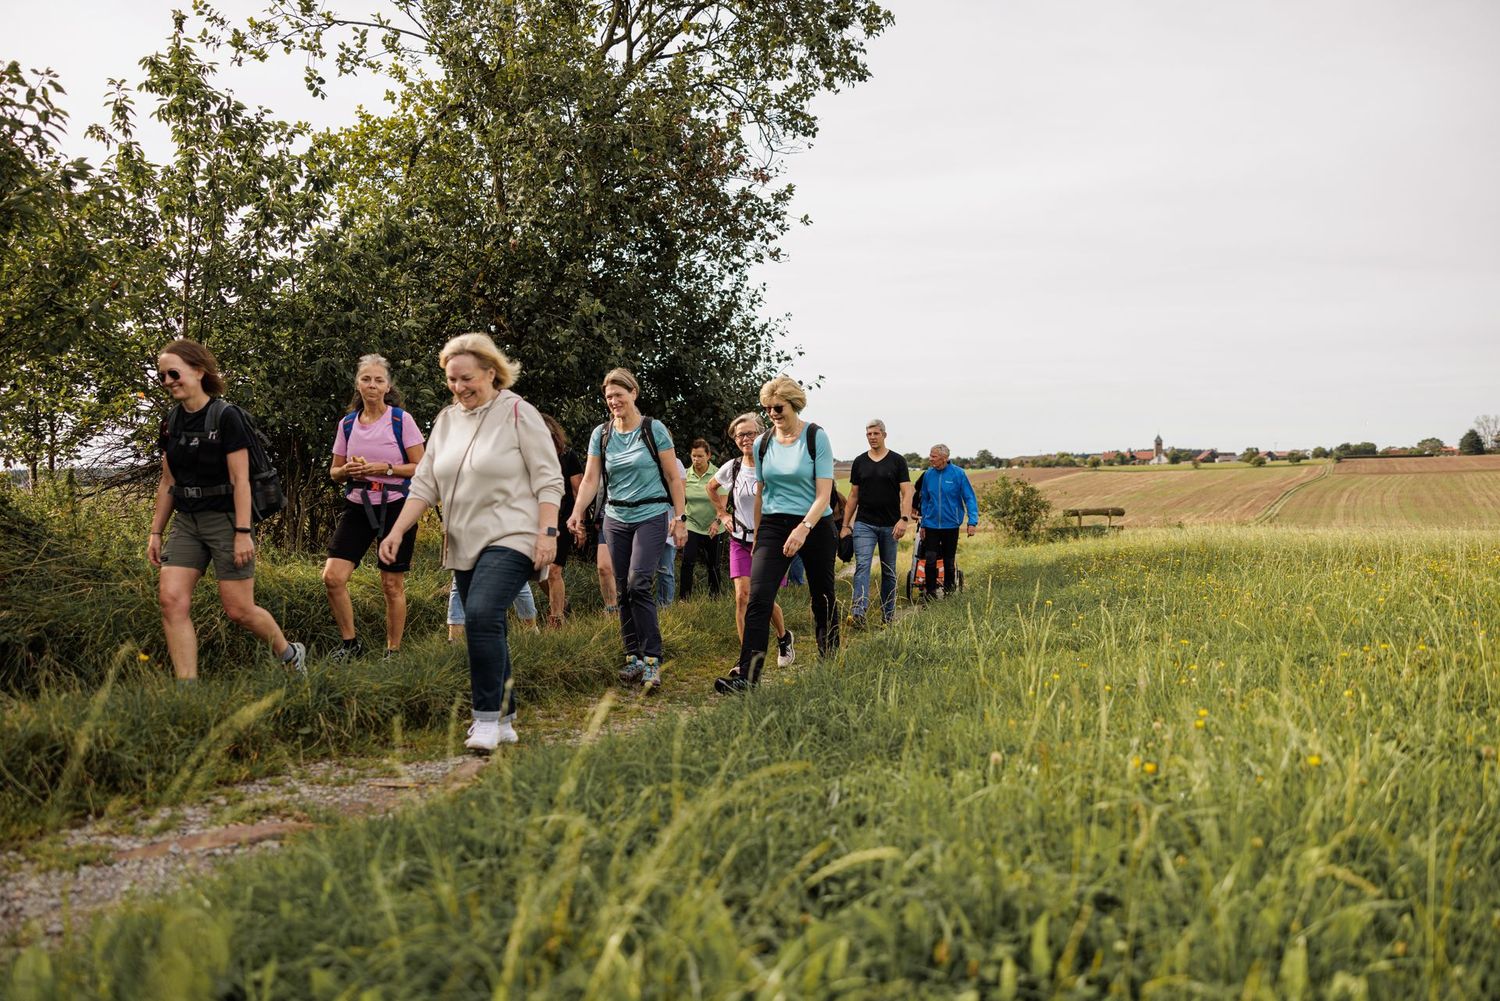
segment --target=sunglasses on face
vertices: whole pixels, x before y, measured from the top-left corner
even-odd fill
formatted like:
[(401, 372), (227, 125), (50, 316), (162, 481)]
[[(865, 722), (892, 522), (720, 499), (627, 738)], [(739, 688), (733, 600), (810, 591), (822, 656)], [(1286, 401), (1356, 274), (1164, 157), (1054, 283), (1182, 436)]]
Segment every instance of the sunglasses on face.
[(169, 381), (180, 381), (182, 374), (178, 369), (169, 369), (158, 373), (158, 379), (160, 383), (164, 385)]
[(781, 414), (785, 408), (785, 404), (778, 403), (776, 404), (769, 404), (765, 406), (766, 412), (772, 414)]

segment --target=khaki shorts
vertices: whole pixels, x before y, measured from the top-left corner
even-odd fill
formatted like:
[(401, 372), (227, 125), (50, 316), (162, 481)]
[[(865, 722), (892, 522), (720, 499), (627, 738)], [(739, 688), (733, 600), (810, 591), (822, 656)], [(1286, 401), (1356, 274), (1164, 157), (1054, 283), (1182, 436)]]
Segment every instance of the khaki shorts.
[(234, 516), (226, 512), (206, 511), (195, 513), (175, 512), (163, 545), (161, 560), (163, 566), (186, 567), (203, 572), (212, 561), (216, 578), (221, 581), (251, 579), (254, 575), (254, 558), (241, 567), (236, 567), (234, 561)]

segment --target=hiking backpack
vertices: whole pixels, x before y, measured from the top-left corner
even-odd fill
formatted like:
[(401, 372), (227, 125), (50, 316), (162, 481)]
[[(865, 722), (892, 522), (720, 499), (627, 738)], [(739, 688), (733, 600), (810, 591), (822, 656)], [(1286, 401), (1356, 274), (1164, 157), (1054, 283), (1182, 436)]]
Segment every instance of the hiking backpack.
[[(244, 421), (250, 434), (248, 447), (252, 524), (257, 524), (282, 510), (286, 505), (286, 498), (279, 475), (269, 457), (269, 442), (250, 416), (242, 408), (234, 407)], [(182, 431), (183, 409), (180, 404), (174, 406), (168, 419), (168, 437), (185, 444), (191, 439), (222, 449), (219, 432), (221, 418), (226, 409), (234, 406), (220, 397), (213, 397), (209, 402), (203, 431), (192, 432)], [(233, 484), (227, 483), (209, 487), (185, 487), (174, 484), (170, 489), (171, 496), (189, 499), (233, 495)]]
[(609, 439), (612, 432), (612, 421), (607, 421), (599, 426), (601, 430), (600, 447), (601, 486), (600, 495), (606, 499), (603, 503), (612, 503), (619, 507), (640, 507), (650, 504), (671, 502), (670, 487), (660, 455), (654, 440), (654, 424), (653, 419), (644, 415), (639, 429), (646, 447), (655, 461), (665, 496), (634, 501), (608, 501), (608, 471), (606, 458)]
[[(400, 407), (391, 406), (392, 416), (392, 426), (395, 442), (400, 452), (403, 464), (411, 462), (404, 442), (404, 420), (407, 415)], [(348, 448), (351, 436), (360, 411), (355, 409), (343, 417), (341, 424), (346, 450)], [(400, 487), (404, 494), (409, 492), (411, 480), (408, 476), (402, 480)], [(358, 484), (351, 480), (345, 491), (346, 497), (358, 488)]]

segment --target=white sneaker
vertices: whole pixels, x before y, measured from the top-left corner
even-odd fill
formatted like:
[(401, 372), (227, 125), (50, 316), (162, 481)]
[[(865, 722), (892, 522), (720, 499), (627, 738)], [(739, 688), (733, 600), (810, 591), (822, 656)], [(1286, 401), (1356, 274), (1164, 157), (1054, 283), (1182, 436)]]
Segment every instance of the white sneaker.
[[(501, 740), (502, 725), (500, 721), (490, 720), (474, 720), (471, 724), (465, 744), (466, 748), (480, 753), (487, 754), (493, 752)], [(516, 738), (512, 727), (510, 731), (512, 742)]]
[(515, 714), (513, 713), (500, 720), (498, 727), (498, 743), (505, 744), (514, 744), (518, 742), (518, 735), (514, 727)]

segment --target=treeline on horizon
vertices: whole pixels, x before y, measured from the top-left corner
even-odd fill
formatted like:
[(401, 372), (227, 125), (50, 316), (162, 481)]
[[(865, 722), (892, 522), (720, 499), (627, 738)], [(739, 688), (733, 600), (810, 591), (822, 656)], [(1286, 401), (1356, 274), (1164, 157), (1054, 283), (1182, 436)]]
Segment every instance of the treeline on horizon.
[[(246, 407), (269, 437), (291, 501), (271, 529), (288, 546), (317, 545), (326, 530), (334, 496), (324, 473), (333, 426), (351, 396), (354, 360), (368, 351), (386, 355), (411, 412), (426, 422), (449, 400), (435, 357), (446, 338), (474, 329), (489, 332), (524, 368), (517, 389), (578, 437), (599, 419), (598, 378), (613, 365), (631, 366), (643, 381), (642, 406), (682, 436), (720, 441), (728, 417), (754, 403), (760, 382), (795, 362), (782, 320), (765, 320), (753, 266), (779, 257), (779, 240), (793, 223), (783, 159), (817, 134), (812, 99), (866, 79), (865, 44), (891, 24), (891, 14), (870, 0), (769, 0), (763, 3), (575, 3), (397, 0), (392, 22), (356, 6), (310, 16), (296, 0), (275, 0), (262, 16), (237, 25), (203, 2), (174, 16), (163, 48), (140, 59), (138, 81), (113, 81), (104, 119), (84, 131), (107, 150), (100, 162), (67, 158), (63, 83), (51, 73), (0, 60), (0, 317), (0, 462), (36, 476), (76, 464), (153, 474), (155, 436), (169, 403), (151, 379), (158, 350), (177, 335), (205, 342), (219, 357), (232, 401)], [(313, 93), (337, 86), (322, 74), (380, 73), (389, 81), (394, 109), (318, 133), (247, 105), (216, 82), (216, 61), (300, 57)], [(136, 136), (141, 114), (159, 120), (170, 133), (170, 155), (153, 163)]]

